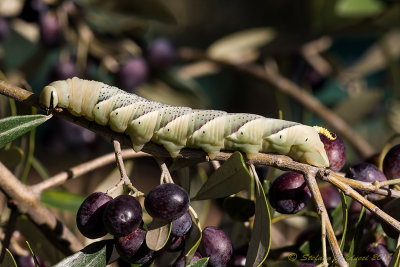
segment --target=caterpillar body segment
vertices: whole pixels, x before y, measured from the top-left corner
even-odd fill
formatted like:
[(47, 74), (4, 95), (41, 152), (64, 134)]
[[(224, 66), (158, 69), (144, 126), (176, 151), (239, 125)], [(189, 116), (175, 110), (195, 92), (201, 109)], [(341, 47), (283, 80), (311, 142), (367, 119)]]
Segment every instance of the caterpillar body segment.
[(40, 96), (40, 103), (49, 110), (57, 106), (68, 109), (72, 115), (84, 117), (101, 125), (109, 125), (113, 131), (127, 134), (130, 138), (135, 151), (140, 151), (145, 144), (151, 141), (164, 146), (172, 157), (176, 157), (180, 150), (185, 147), (205, 150), (212, 160), (220, 150), (238, 150), (246, 153), (249, 158), (260, 152), (287, 155), (297, 161), (320, 167), (329, 167), (329, 162), (324, 146), (319, 137), (320, 128), (316, 128), (289, 121), (267, 118), (255, 114), (232, 113), (215, 110), (202, 110), (173, 106), (151, 101), (100, 82), (83, 80), (75, 77), (64, 81), (55, 81), (44, 88)]

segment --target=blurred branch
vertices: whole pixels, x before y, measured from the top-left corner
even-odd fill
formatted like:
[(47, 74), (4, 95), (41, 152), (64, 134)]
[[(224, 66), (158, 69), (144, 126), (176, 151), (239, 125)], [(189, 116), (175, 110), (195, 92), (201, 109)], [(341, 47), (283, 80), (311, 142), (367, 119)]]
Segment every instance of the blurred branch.
[[(66, 181), (77, 178), (87, 173), (96, 169), (115, 162), (115, 153), (110, 153), (87, 162), (83, 163), (59, 173), (35, 185), (31, 186), (32, 190), (38, 195), (39, 195), (44, 191), (57, 186), (64, 184)], [(122, 151), (122, 157), (126, 159), (140, 157), (151, 156), (143, 152), (136, 153), (131, 149), (127, 149)]]
[(338, 135), (348, 140), (359, 153), (364, 157), (370, 156), (374, 153), (374, 149), (358, 134), (352, 130), (350, 126), (341, 118), (325, 106), (317, 99), (309, 93), (278, 73), (270, 64), (266, 64), (265, 70), (262, 66), (253, 64), (243, 65), (236, 65), (226, 61), (223, 61), (210, 58), (203, 52), (189, 48), (182, 48), (179, 52), (180, 58), (187, 60), (208, 60), (220, 65), (225, 66), (249, 75), (257, 79), (271, 84), (281, 91), (297, 100), (300, 103), (318, 115), (330, 125)]
[[(337, 240), (334, 233), (315, 178), (317, 177), (334, 185), (345, 193), (359, 202), (383, 220), (390, 224), (400, 232), (400, 222), (391, 217), (362, 196), (336, 174), (329, 170), (312, 166), (294, 161), (289, 157), (281, 155), (258, 153), (250, 160), (245, 160), (248, 164), (272, 166), (284, 170), (289, 170), (298, 172), (304, 175), (317, 206), (318, 213), (326, 223), (328, 239), (335, 257), (339, 262), (340, 266), (347, 266), (342, 254), (337, 244)], [(37, 196), (32, 189), (24, 185), (18, 180), (1, 164), (0, 167), (0, 187), (9, 197), (15, 201), (20, 212), (25, 213), (34, 221), (39, 225), (44, 226), (53, 230), (58, 226), (62, 231), (52, 231), (51, 234), (61, 233), (61, 241), (68, 241), (68, 249), (75, 251), (79, 249), (79, 242), (75, 243), (75, 237), (55, 219), (54, 215), (49, 211), (37, 200)], [(62, 109), (58, 109), (53, 111), (56, 115), (74, 122), (112, 141), (116, 140), (123, 145), (127, 147), (131, 147), (131, 143), (127, 135), (114, 132), (109, 128), (95, 124), (81, 117), (77, 118)], [(25, 103), (29, 103), (30, 105), (39, 106), (38, 97), (31, 93), (15, 86), (10, 85), (4, 82), (0, 82), (0, 93)], [(182, 149), (177, 158), (195, 159), (196, 158), (205, 161), (209, 161), (209, 159), (204, 151), (191, 149)], [(169, 157), (169, 153), (161, 146), (151, 142), (146, 144), (142, 150), (147, 153), (151, 154), (158, 158)], [(219, 152), (215, 159), (223, 161), (228, 159), (232, 153), (224, 152)], [(379, 193), (381, 189), (372, 184), (369, 184), (375, 188), (366, 187), (359, 185), (364, 190)], [(260, 70), (257, 66), (253, 66), (250, 70), (257, 68), (257, 75), (261, 75)], [(65, 173), (63, 179), (59, 178), (59, 182), (67, 180)], [(288, 81), (283, 78), (286, 84)], [(57, 244), (61, 244), (59, 239)]]
[(7, 196), (16, 207), (20, 213), (27, 215), (60, 250), (67, 254), (80, 250), (83, 246), (69, 229), (58, 220), (51, 211), (41, 204), (40, 200), (30, 187), (23, 184), (0, 162), (0, 188)]

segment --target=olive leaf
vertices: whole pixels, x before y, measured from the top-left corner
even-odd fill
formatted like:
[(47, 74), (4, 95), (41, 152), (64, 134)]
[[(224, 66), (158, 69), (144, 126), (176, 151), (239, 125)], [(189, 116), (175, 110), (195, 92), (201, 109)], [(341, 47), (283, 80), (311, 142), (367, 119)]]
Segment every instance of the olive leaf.
[(106, 266), (109, 259), (111, 255), (113, 247), (113, 240), (112, 239), (106, 240), (96, 242), (89, 245), (80, 251), (64, 259), (60, 262), (52, 267), (59, 267), (82, 266)]
[(256, 184), (256, 192), (255, 215), (252, 233), (246, 258), (246, 267), (255, 266), (260, 266), (264, 262), (268, 255), (270, 249), (271, 241), (271, 220), (267, 200), (263, 188), (262, 184), (257, 179)]
[(153, 218), (152, 222), (148, 225), (148, 230), (146, 236), (146, 244), (148, 248), (152, 250), (157, 251), (163, 248), (167, 242), (170, 235), (171, 226), (171, 222), (169, 221)]
[(244, 162), (243, 157), (240, 152), (234, 152), (227, 161), (210, 176), (206, 182), (200, 189), (196, 195), (192, 200), (197, 200), (212, 199), (224, 197), (240, 192), (242, 190), (248, 189), (251, 181), (251, 177), (249, 172)]
[(24, 115), (22, 116), (13, 116), (5, 118), (0, 120), (0, 148), (4, 146), (8, 143), (19, 137), (43, 123), (52, 116), (38, 115)]
[(187, 234), (187, 238), (185, 241), (184, 249), (183, 253), (185, 256), (185, 265), (189, 264), (199, 245), (202, 237), (202, 232), (200, 227), (196, 219), (193, 218), (193, 216), (192, 215), (192, 220), (193, 222), (192, 226), (190, 230)]

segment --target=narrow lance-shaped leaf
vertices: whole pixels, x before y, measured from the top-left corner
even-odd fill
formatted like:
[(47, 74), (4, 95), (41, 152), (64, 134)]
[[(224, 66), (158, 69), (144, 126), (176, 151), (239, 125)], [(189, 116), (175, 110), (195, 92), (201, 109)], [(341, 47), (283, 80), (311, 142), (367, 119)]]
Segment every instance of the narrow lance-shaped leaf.
[(390, 262), (388, 267), (396, 267), (400, 265), (400, 245), (399, 245), (396, 250), (392, 257), (392, 260)]
[(26, 115), (22, 116), (14, 116), (6, 118), (0, 120), (0, 148), (4, 146), (8, 143), (28, 132), (34, 128), (48, 120), (52, 116), (38, 115)]
[(85, 196), (83, 196), (67, 192), (57, 191), (53, 191), (49, 190), (51, 191), (45, 191), (41, 196), (41, 202), (50, 207), (56, 208), (56, 209), (64, 211), (68, 211), (74, 213), (76, 213), (84, 200), (85, 200)]
[(155, 218), (154, 217), (152, 221), (148, 226), (148, 230), (146, 236), (146, 244), (148, 248), (152, 250), (157, 251), (163, 248), (167, 242), (170, 234), (171, 227), (171, 223), (170, 221), (162, 220)]
[(200, 243), (202, 236), (202, 232), (198, 222), (192, 215), (193, 224), (188, 234), (187, 233), (187, 238), (185, 241), (184, 249), (183, 253), (185, 256), (185, 265), (188, 265), (190, 261), (195, 253)]
[(64, 259), (52, 267), (60, 267), (81, 266), (106, 266), (109, 258), (111, 255), (113, 247), (113, 240), (104, 240), (102, 241), (96, 242), (89, 245), (80, 251)]
[(238, 152), (234, 152), (231, 156), (227, 161), (209, 177), (206, 183), (202, 186), (197, 194), (193, 199), (196, 200), (212, 199), (224, 197), (237, 193), (242, 190), (248, 189), (251, 179), (250, 173), (246, 167), (242, 155)]
[[(365, 209), (363, 206), (359, 218), (356, 224), (355, 232), (352, 238), (349, 252), (348, 254), (348, 258), (352, 258), (356, 255), (358, 251), (355, 249), (359, 248), (359, 245), (361, 241), (363, 234), (364, 227), (366, 214)], [(349, 262), (349, 267), (354, 267), (357, 265), (357, 261), (353, 260)]]
[(252, 233), (248, 251), (246, 258), (246, 267), (251, 267), (260, 266), (266, 259), (270, 249), (271, 241), (271, 221), (270, 214), (266, 197), (264, 192), (263, 187), (260, 182), (256, 178), (256, 194), (255, 215)]
[(206, 258), (202, 258), (193, 263), (187, 266), (190, 267), (207, 267), (208, 265), (209, 258), (208, 257)]

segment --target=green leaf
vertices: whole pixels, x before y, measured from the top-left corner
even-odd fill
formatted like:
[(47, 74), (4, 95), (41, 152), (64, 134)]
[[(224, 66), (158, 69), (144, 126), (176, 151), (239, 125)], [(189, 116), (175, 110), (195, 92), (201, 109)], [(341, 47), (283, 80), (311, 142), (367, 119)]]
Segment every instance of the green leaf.
[[(11, 252), (8, 248), (5, 248), (6, 252), (10, 255), (12, 261), (15, 267), (18, 267), (14, 257)], [(4, 260), (3, 263), (4, 265)]]
[(82, 266), (106, 266), (111, 254), (113, 247), (113, 240), (111, 239), (92, 243), (80, 251), (64, 259), (52, 267), (61, 267)]
[(256, 192), (255, 215), (252, 233), (246, 258), (246, 267), (255, 266), (260, 266), (264, 262), (268, 255), (270, 249), (271, 241), (271, 220), (267, 200), (261, 183), (257, 179), (256, 184)]
[(203, 185), (199, 191), (193, 199), (196, 200), (212, 199), (224, 197), (240, 192), (241, 190), (248, 189), (251, 181), (251, 177), (249, 172), (245, 165), (243, 158), (240, 152), (234, 152), (231, 156), (227, 161), (208, 178), (207, 182)]
[(240, 221), (248, 221), (248, 219), (254, 215), (255, 211), (255, 206), (254, 202), (248, 199), (242, 197), (236, 196), (232, 197), (228, 197), (224, 199), (223, 206), (224, 209), (229, 215), (232, 219)]
[(207, 258), (202, 258), (193, 263), (187, 266), (190, 267), (207, 267), (207, 265), (209, 260), (208, 256)]
[(185, 265), (188, 265), (191, 259), (195, 253), (200, 243), (202, 236), (202, 232), (198, 224), (197, 220), (192, 217), (193, 224), (187, 235), (187, 239), (185, 241), (183, 254), (185, 255)]
[(392, 257), (392, 260), (390, 262), (388, 267), (396, 267), (400, 265), (400, 246), (398, 246), (395, 252)]
[[(358, 222), (357, 220), (355, 231), (351, 241), (350, 249), (348, 254), (348, 258), (353, 258), (359, 252), (357, 251), (360, 247), (359, 244), (361, 244), (361, 240), (363, 236), (363, 233), (366, 215), (365, 208), (363, 205)], [(350, 267), (354, 267), (357, 265), (357, 261), (350, 261), (349, 266)]]
[(36, 267), (40, 267), (40, 266), (35, 254), (32, 249), (28, 241), (26, 241), (27, 245), (32, 256), (35, 263), (35, 265)]
[(148, 247), (152, 250), (157, 251), (163, 248), (167, 242), (170, 234), (171, 225), (171, 221), (162, 220), (155, 218), (154, 217), (152, 221), (148, 226), (148, 230), (146, 236), (146, 243)]
[(335, 9), (335, 13), (340, 16), (345, 17), (354, 17), (373, 16), (379, 14), (384, 9), (384, 5), (381, 1), (375, 0), (339, 0), (336, 4)]
[(57, 191), (47, 190), (49, 191), (44, 191), (42, 195), (41, 196), (41, 202), (46, 205), (53, 208), (60, 210), (67, 211), (74, 213), (76, 213), (85, 198), (85, 196), (83, 196), (67, 192)]
[(6, 167), (10, 169), (14, 169), (19, 163), (21, 163), (24, 158), (24, 151), (20, 148), (16, 146), (13, 146), (8, 149), (2, 150), (0, 152), (0, 162), (2, 162)]
[(23, 116), (14, 116), (6, 118), (0, 120), (0, 148), (29, 131), (48, 120), (52, 116), (38, 115), (25, 115)]

